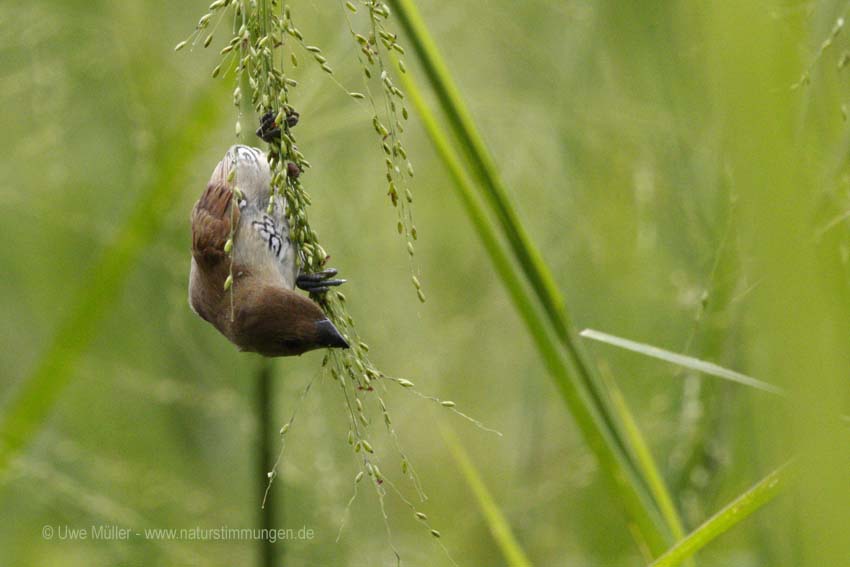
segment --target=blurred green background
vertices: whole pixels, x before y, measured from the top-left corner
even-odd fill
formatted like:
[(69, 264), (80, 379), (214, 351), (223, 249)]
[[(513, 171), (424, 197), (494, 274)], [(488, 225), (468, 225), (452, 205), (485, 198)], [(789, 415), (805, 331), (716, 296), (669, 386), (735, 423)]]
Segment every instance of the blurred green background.
[[(425, 2), (419, 6), (492, 152), (518, 212), (566, 295), (575, 323), (685, 353), (800, 390), (797, 405), (603, 345), (587, 345), (624, 394), (663, 471), (688, 531), (823, 432), (805, 430), (806, 416), (846, 402), (847, 235), (850, 180), (842, 105), (850, 99), (850, 74), (838, 65), (850, 42), (832, 30), (844, 7), (840, 2), (782, 3), (704, 8), (688, 2)], [(0, 293), (0, 402), (13, 403), (15, 393), (39, 365), (63, 321), (82, 308), (93, 318), (61, 352), (83, 347), (45, 422), (0, 478), (0, 565), (254, 565), (259, 542), (45, 540), (41, 527), (114, 524), (129, 528), (254, 527), (258, 516), (256, 377), (260, 359), (237, 351), (188, 308), (189, 213), (215, 164), (233, 142), (232, 76), (210, 79), (225, 32), (207, 49), (172, 51), (206, 9), (206, 2), (94, 2), (37, 0), (0, 9), (0, 101), (2, 105)], [(411, 285), (407, 255), (383, 181), (383, 158), (367, 113), (313, 65), (301, 64), (293, 102), (301, 115), (297, 139), (313, 166), (303, 180), (313, 199), (311, 221), (344, 278), (348, 305), (378, 367), (404, 377), (505, 434), (492, 435), (405, 391), (390, 389), (387, 398), (403, 447), (420, 473), (429, 500), (421, 505), (459, 565), (506, 565), (437, 425), (451, 426), (461, 440), (529, 558), (535, 565), (620, 566), (645, 564), (620, 503), (605, 483), (456, 198), (442, 163), (412, 115), (405, 142), (415, 169), (417, 263), (428, 302), (420, 304)], [(357, 469), (346, 441), (348, 427), (339, 388), (320, 377), (300, 407), (274, 493), (279, 526), (314, 529), (314, 540), (278, 543), (275, 551), (285, 565), (395, 565), (375, 495), (362, 487), (338, 544), (336, 538)], [(700, 553), (699, 566), (819, 565), (808, 543), (839, 558), (848, 527), (845, 465), (814, 459), (821, 472), (836, 472), (811, 495), (803, 488), (750, 518)], [(342, 83), (360, 91), (360, 71), (340, 4), (295, 0), (292, 12), (308, 42), (322, 46)], [(156, 203), (157, 222), (139, 221), (146, 238), (116, 296), (88, 275), (130, 220), (137, 202), (167, 183), (167, 198)], [(389, 495), (387, 510), (395, 544), (407, 565), (451, 565), (405, 505)], [(274, 361), (275, 431), (295, 410), (301, 390), (320, 372), (321, 352)], [(76, 303), (88, 290), (105, 294), (94, 305)], [(810, 85), (790, 89), (813, 60)], [(387, 459), (384, 473), (401, 477), (394, 459)], [(844, 430), (832, 428), (823, 438), (840, 438)], [(791, 254), (785, 242), (807, 243)], [(411, 54), (407, 66), (421, 78)], [(820, 43), (835, 38), (818, 57)]]

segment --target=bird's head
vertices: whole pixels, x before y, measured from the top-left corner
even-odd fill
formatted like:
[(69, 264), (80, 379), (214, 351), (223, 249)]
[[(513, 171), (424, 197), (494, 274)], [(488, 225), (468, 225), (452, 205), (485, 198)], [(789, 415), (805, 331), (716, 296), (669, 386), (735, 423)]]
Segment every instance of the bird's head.
[(297, 292), (278, 287), (266, 287), (258, 291), (252, 302), (252, 309), (240, 309), (237, 301), (233, 330), (233, 341), (244, 350), (257, 352), (266, 356), (285, 356), (298, 355), (311, 350), (322, 348), (349, 348), (348, 343), (316, 303)]

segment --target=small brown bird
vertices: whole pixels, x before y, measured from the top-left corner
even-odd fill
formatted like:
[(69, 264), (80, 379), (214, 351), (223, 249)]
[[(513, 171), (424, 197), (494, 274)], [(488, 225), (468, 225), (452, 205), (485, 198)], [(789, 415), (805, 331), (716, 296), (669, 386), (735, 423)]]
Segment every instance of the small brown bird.
[[(294, 290), (296, 286), (313, 293), (324, 293), (329, 287), (342, 284), (346, 280), (332, 279), (337, 272), (331, 269), (314, 274), (298, 274), (296, 250), (289, 238), (289, 228), (283, 199), (277, 194), (272, 213), (267, 213), (270, 195), (270, 169), (264, 153), (260, 149), (237, 145), (230, 148), (216, 167), (204, 192), (192, 211), (192, 254), (189, 288), (189, 303), (194, 312), (210, 323), (241, 350), (255, 352), (268, 357), (298, 355), (310, 350), (327, 347), (348, 348), (348, 343), (315, 302)], [(232, 208), (234, 184), (241, 193), (237, 208)], [(225, 247), (232, 235), (232, 260)], [(225, 290), (225, 282), (232, 273), (232, 290)]]

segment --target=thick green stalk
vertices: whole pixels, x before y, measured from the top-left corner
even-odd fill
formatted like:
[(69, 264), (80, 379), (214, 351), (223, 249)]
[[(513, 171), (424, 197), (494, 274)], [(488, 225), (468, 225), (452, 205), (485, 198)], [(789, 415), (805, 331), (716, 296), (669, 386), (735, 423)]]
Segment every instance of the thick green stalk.
[(465, 210), (543, 359), (544, 363), (590, 447), (616, 487), (624, 505), (651, 549), (658, 554), (667, 547), (663, 521), (646, 484), (636, 477), (636, 472), (618, 443), (611, 438), (612, 433), (591, 401), (582, 383), (574, 379), (577, 370), (562, 348), (525, 283), (519, 275), (483, 205), (473, 191), (472, 184), (409, 73), (401, 76), (405, 88), (438, 154), (446, 166)]
[(76, 361), (96, 336), (99, 324), (109, 314), (140, 254), (154, 239), (161, 222), (174, 202), (173, 193), (179, 186), (186, 166), (204, 146), (203, 127), (218, 120), (223, 107), (219, 104), (222, 91), (217, 85), (208, 88), (197, 100), (184, 123), (180, 124), (171, 137), (158, 146), (154, 161), (157, 165), (157, 174), (142, 191), (128, 219), (113, 241), (103, 250), (86, 283), (80, 289), (67, 316), (58, 327), (52, 342), (40, 359), (35, 369), (7, 404), (0, 419), (0, 474), (7, 468), (12, 458), (29, 443), (48, 415), (72, 376)]
[[(618, 466), (612, 470), (614, 476), (633, 486), (633, 492), (645, 495), (646, 516), (658, 519), (652, 538), (644, 530), (644, 537), (672, 541), (670, 535), (680, 529), (680, 522), (666, 522), (660, 519), (663, 502), (671, 500), (664, 482), (653, 482), (642, 473), (649, 469), (658, 470), (654, 462), (648, 463), (643, 460), (651, 457), (647, 452), (639, 452), (624, 429), (624, 418), (612, 404), (595, 367), (590, 361), (570, 323), (564, 301), (539, 253), (525, 231), (507, 197), (507, 191), (496, 172), (496, 168), (452, 79), (412, 0), (390, 0), (403, 26), (448, 119), (448, 123), (469, 163), (487, 202), (493, 210), (515, 257), (542, 307), (545, 315), (563, 348), (570, 370), (563, 378), (578, 395), (565, 398), (574, 416), (578, 405), (586, 405), (582, 410), (593, 418), (597, 432), (603, 434), (606, 443), (611, 445), (606, 453), (617, 456)], [(583, 430), (590, 442), (591, 431), (583, 426)], [(446, 153), (452, 154), (449, 144), (445, 141)]]

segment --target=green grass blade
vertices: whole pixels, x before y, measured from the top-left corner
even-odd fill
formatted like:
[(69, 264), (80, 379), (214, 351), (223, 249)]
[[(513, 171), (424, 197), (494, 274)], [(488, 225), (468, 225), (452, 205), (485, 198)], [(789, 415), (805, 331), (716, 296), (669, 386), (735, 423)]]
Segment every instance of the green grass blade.
[(449, 426), (441, 424), (441, 433), (469, 487), (473, 493), (495, 541), (501, 550), (508, 564), (512, 567), (530, 567), (532, 564), (512, 532), (511, 528), (484, 482), (478, 470), (454, 432)]
[(786, 464), (772, 472), (709, 519), (685, 538), (680, 541), (649, 566), (652, 567), (672, 567), (680, 564), (709, 543), (751, 515), (775, 497), (787, 484), (793, 472), (791, 462)]
[(727, 369), (721, 366), (692, 357), (676, 353), (650, 345), (615, 336), (591, 329), (586, 329), (581, 332), (580, 336), (671, 363), (705, 374), (734, 382), (777, 395), (785, 396), (785, 391), (781, 388), (741, 373)]
[[(565, 400), (573, 413), (582, 412), (588, 415), (594, 423), (595, 433), (583, 426), (583, 431), (600, 458), (604, 452), (617, 463), (609, 472), (623, 483), (631, 485), (630, 489), (647, 508), (642, 518), (655, 518), (655, 526), (649, 530), (644, 524), (642, 531), (654, 553), (661, 552), (658, 542), (673, 539), (669, 536), (675, 529), (661, 519), (660, 508), (636, 461), (635, 448), (630, 446), (627, 436), (623, 431), (622, 418), (612, 406), (603, 385), (570, 323), (564, 301), (538, 251), (524, 229), (507, 197), (507, 191), (496, 172), (496, 168), (452, 79), (412, 0), (392, 0), (395, 11), (405, 30), (444, 111), (448, 117), (448, 123), (469, 163), (486, 201), (494, 211), (504, 236), (543, 309), (544, 314), (563, 347), (562, 353), (568, 358), (568, 370), (559, 386), (565, 394)], [(445, 162), (447, 154), (455, 156), (447, 141), (443, 140), (444, 151), (438, 149)], [(597, 441), (601, 440), (610, 446), (605, 450)], [(420, 99), (419, 109), (426, 108)], [(662, 482), (661, 489), (668, 491)], [(436, 135), (430, 133), (433, 142)]]
[(409, 98), (419, 115), (425, 130), (446, 167), (463, 206), (498, 274), (541, 355), (546, 367), (591, 449), (598, 459), (603, 470), (608, 472), (626, 509), (651, 550), (660, 554), (667, 546), (663, 521), (645, 484), (635, 476), (636, 472), (620, 445), (612, 437), (612, 433), (581, 382), (573, 378), (579, 370), (574, 366), (551, 329), (527, 286), (517, 273), (514, 264), (500, 239), (496, 228), (487, 215), (483, 205), (474, 192), (469, 178), (422, 96), (409, 71), (401, 77)]
[(171, 139), (159, 145), (155, 159), (157, 174), (142, 192), (126, 223), (115, 238), (104, 250), (74, 302), (69, 314), (59, 326), (50, 345), (37, 364), (36, 368), (10, 400), (0, 417), (0, 473), (6, 469), (12, 459), (33, 437), (70, 379), (76, 361), (96, 335), (98, 326), (114, 304), (140, 253), (153, 239), (162, 219), (173, 200), (173, 195), (185, 170), (185, 166), (202, 146), (205, 139), (201, 130), (217, 119), (225, 105), (220, 104), (221, 89), (212, 86), (195, 103), (185, 123), (181, 125)]

